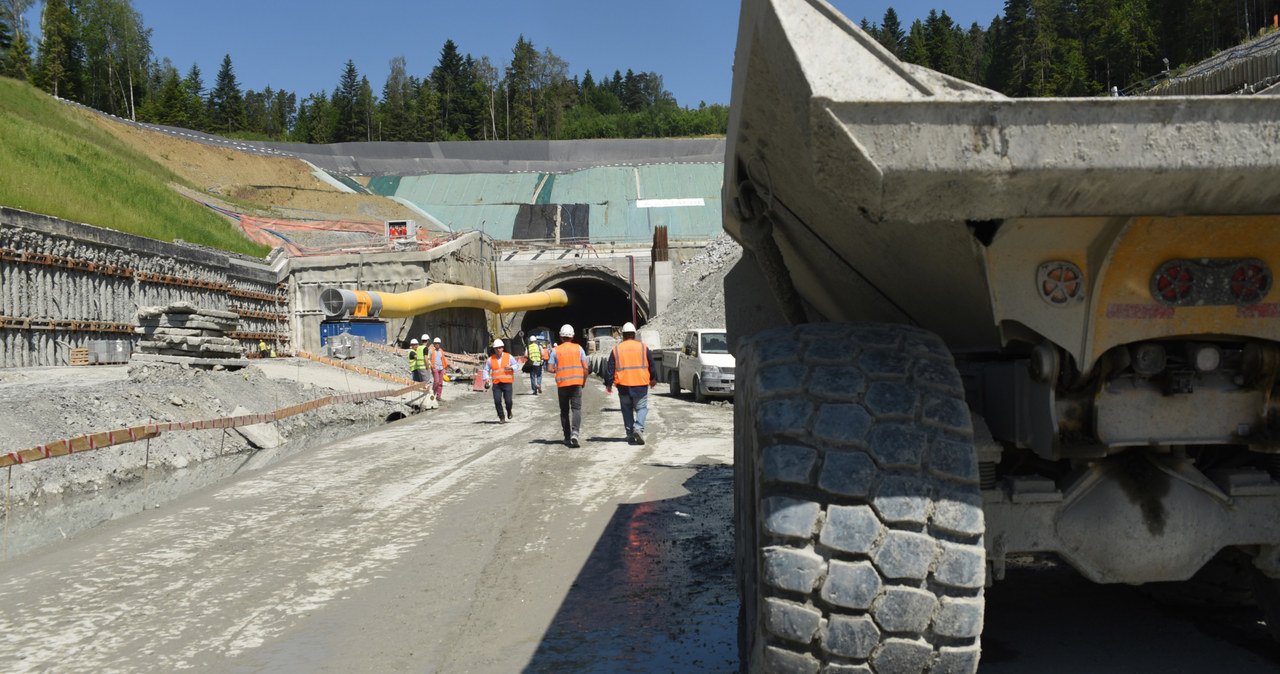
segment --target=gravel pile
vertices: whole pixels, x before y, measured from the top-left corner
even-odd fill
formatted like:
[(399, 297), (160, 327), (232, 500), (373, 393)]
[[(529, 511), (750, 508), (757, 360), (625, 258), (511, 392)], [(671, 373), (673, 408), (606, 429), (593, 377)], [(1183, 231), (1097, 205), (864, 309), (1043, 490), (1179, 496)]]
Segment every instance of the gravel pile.
[[(156, 422), (211, 419), (235, 415), (238, 407), (260, 414), (337, 393), (346, 393), (291, 380), (268, 377), (256, 366), (233, 370), (193, 368), (183, 365), (135, 361), (122, 367), (40, 368), (0, 371), (0, 407), (23, 412), (10, 416), (0, 440), (0, 454), (20, 450), (78, 435)], [(15, 506), (34, 501), (44, 502), (140, 480), (147, 460), (143, 441), (41, 461), (14, 467), (11, 498)], [(329, 405), (272, 424), (285, 441), (346, 435), (383, 422), (392, 412), (408, 412), (401, 403), (384, 400)], [(245, 438), (234, 431), (206, 430), (165, 433), (150, 442), (150, 471), (180, 470), (212, 458), (255, 451)], [(399, 374), (407, 374), (407, 367), (390, 370), (394, 355), (353, 359), (354, 364)]]
[(726, 233), (722, 233), (701, 252), (678, 265), (674, 272), (674, 297), (665, 310), (643, 327), (659, 331), (664, 348), (679, 347), (687, 329), (725, 327), (724, 277), (742, 256), (742, 247)]

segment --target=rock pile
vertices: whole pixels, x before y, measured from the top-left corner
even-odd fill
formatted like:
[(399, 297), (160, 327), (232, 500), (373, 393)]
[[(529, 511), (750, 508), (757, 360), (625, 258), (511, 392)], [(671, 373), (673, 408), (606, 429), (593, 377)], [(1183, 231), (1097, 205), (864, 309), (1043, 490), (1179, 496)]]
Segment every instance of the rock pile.
[(208, 358), (235, 358), (241, 356), (241, 350), (236, 341), (224, 333), (239, 330), (239, 315), (233, 312), (197, 308), (189, 302), (178, 302), (165, 306), (151, 306), (138, 308), (138, 326), (134, 331), (142, 337), (137, 349), (143, 353)]
[(742, 256), (742, 247), (725, 233), (721, 233), (703, 251), (679, 264), (674, 273), (674, 291), (671, 303), (643, 327), (660, 333), (662, 346), (666, 348), (679, 347), (687, 329), (724, 327), (725, 319), (724, 278)]

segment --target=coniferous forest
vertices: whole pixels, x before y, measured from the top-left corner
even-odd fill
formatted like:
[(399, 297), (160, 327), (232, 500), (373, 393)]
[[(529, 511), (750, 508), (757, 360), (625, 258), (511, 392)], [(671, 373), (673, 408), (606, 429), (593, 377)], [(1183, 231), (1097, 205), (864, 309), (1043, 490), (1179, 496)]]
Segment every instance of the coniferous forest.
[[(151, 33), (130, 0), (44, 0), (38, 45), (22, 32), (13, 17), (22, 16), (36, 0), (0, 0), (0, 74), (30, 82), (50, 93), (125, 118), (238, 137), (317, 143), (357, 141), (410, 141), (680, 137), (725, 133), (728, 107), (719, 103), (680, 106), (656, 72), (571, 73), (569, 64), (547, 47), (540, 49), (520, 35), (509, 55), (472, 57), (447, 39), (429, 73), (410, 74), (403, 56), (392, 58), (386, 80), (377, 90), (350, 59), (335, 77), (335, 88), (301, 95), (288, 89), (241, 90), (230, 53), (225, 56), (209, 82), (197, 63), (183, 71), (150, 49)], [(890, 7), (878, 20), (861, 19), (861, 27), (900, 58), (1016, 97), (1104, 95), (1191, 64), (1275, 28), (1280, 0), (1006, 0), (1003, 13), (984, 25), (960, 26), (941, 9), (907, 22)]]

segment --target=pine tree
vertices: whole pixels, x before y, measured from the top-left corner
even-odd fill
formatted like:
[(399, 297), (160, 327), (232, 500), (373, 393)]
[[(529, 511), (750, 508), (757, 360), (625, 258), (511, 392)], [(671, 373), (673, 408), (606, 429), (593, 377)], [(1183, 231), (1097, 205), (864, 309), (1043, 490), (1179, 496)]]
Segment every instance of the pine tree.
[(922, 22), (917, 19), (912, 24), (905, 40), (904, 47), (903, 60), (907, 62), (928, 67), (930, 63), (930, 56), (928, 48), (928, 42)]
[(3, 64), (4, 54), (9, 49), (13, 35), (12, 31), (7, 20), (7, 13), (0, 8), (0, 64)]
[(236, 80), (230, 56), (226, 54), (215, 80), (215, 86), (209, 97), (208, 108), (210, 129), (216, 133), (227, 134), (245, 129), (245, 113), (243, 95)]
[(41, 23), (41, 41), (37, 60), (35, 84), (55, 96), (82, 102), (81, 94), (83, 50), (79, 39), (76, 21), (66, 0), (46, 0)]
[(194, 61), (191, 67), (181, 83), (184, 97), (184, 116), (190, 129), (202, 131), (208, 130), (205, 97), (205, 89), (200, 69)]
[(270, 103), (268, 132), (271, 137), (282, 139), (288, 137), (296, 119), (296, 94), (281, 89), (276, 91)]
[(0, 57), (0, 74), (9, 77), (25, 81), (30, 79), (34, 67), (31, 55), (31, 48), (24, 33), (18, 32)]
[(451, 39), (447, 39), (442, 48), (438, 62), (430, 74), (430, 82), (438, 97), (446, 136), (450, 136), (465, 128), (468, 123), (465, 105), (467, 86), (464, 75), (464, 59), (460, 54), (456, 45)]
[(374, 137), (380, 140), (399, 141), (409, 140), (410, 128), (410, 108), (413, 98), (413, 92), (410, 87), (405, 57), (399, 56), (391, 58), (389, 74), (384, 84), (377, 119), (377, 127), (373, 132)]
[(360, 113), (357, 107), (360, 90), (360, 77), (353, 60), (348, 59), (338, 85), (335, 89), (331, 99), (333, 110), (334, 124), (331, 142), (343, 142), (363, 140), (364, 136), (361, 132)]
[(362, 77), (356, 100), (356, 130), (359, 137), (355, 140), (368, 142), (373, 140), (372, 132), (374, 116), (376, 105), (376, 98), (367, 77)]
[(513, 57), (507, 71), (506, 81), (509, 94), (509, 139), (530, 140), (535, 137), (536, 126), (534, 102), (533, 72), (537, 64), (538, 54), (532, 43), (520, 35), (512, 52)]
[(904, 45), (906, 36), (896, 11), (890, 6), (884, 13), (877, 36), (878, 41), (887, 49), (897, 57), (901, 58), (904, 52)]

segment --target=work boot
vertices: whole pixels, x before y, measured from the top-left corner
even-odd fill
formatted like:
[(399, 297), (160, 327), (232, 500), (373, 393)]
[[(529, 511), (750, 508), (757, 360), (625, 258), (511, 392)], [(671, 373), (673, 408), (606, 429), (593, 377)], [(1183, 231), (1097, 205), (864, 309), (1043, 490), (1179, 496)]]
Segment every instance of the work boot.
[(580, 447), (580, 443), (577, 436), (572, 436), (569, 441), (569, 445), (574, 448)]
[(505, 424), (509, 421), (505, 418), (500, 417), (499, 420), (501, 424)]
[(645, 441), (642, 434), (642, 431), (638, 430), (633, 432), (633, 437), (636, 444), (640, 445), (644, 445)]

